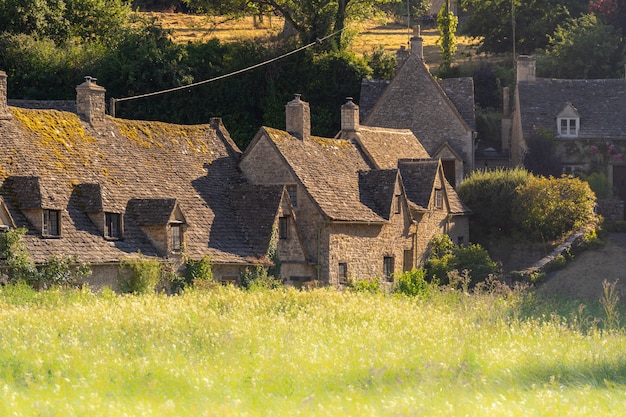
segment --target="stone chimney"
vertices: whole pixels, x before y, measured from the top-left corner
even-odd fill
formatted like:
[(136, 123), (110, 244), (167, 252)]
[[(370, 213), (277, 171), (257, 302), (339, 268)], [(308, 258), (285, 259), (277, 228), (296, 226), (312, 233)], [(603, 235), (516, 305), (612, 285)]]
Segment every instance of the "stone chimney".
[(4, 71), (0, 71), (0, 120), (8, 120), (12, 118), (11, 112), (9, 111), (7, 101), (7, 75)]
[(411, 39), (411, 54), (415, 54), (422, 61), (424, 56), (423, 53), (423, 39), (421, 36), (421, 29), (420, 25), (415, 25), (417, 26), (413, 26), (413, 36)]
[(77, 97), (76, 103), (78, 115), (93, 125), (105, 122), (106, 107), (105, 102), (105, 94), (106, 90), (101, 86), (96, 83), (97, 79), (86, 75), (85, 82), (76, 87)]
[(296, 137), (302, 140), (310, 139), (311, 122), (310, 119), (310, 111), (309, 104), (300, 99), (301, 95), (299, 94), (295, 94), (295, 98), (286, 105), (286, 131)]
[(341, 106), (341, 130), (344, 132), (356, 132), (359, 128), (359, 106), (354, 103), (352, 97), (347, 97), (347, 102)]
[(526, 55), (519, 55), (516, 60), (517, 66), (517, 82), (532, 82), (536, 81), (536, 62), (535, 57)]

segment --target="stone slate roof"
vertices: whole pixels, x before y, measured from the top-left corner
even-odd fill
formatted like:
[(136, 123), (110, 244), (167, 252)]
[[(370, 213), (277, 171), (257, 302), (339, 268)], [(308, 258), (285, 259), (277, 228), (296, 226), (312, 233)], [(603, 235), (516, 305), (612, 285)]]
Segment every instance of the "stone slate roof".
[(263, 126), (262, 130), (278, 149), (302, 185), (319, 207), (322, 213), (329, 219), (335, 221), (383, 223), (385, 220), (361, 201), (359, 193), (359, 171), (371, 169), (366, 160), (357, 147), (347, 140), (322, 138), (313, 136), (306, 140), (301, 140), (283, 131)]
[(398, 169), (388, 169), (386, 170), (379, 170), (363, 171), (359, 172), (359, 184), (360, 198), (362, 202), (380, 216), (386, 220), (390, 219), (391, 208), (393, 201), (395, 184), (398, 177)]
[(416, 54), (411, 54), (403, 65), (397, 70), (396, 75), (377, 100), (371, 100), (362, 94), (368, 91), (378, 91), (378, 88), (362, 91), (361, 100), (365, 98), (366, 102), (375, 101), (375, 105), (370, 109), (362, 109), (368, 116), (363, 120), (362, 125), (395, 128), (409, 128), (420, 141), (430, 155), (434, 155), (435, 151), (445, 142), (458, 137), (461, 133), (464, 135), (472, 131), (472, 127), (465, 121), (461, 114), (439, 84), (433, 77), (424, 63)]
[(132, 215), (138, 225), (143, 226), (167, 225), (176, 206), (176, 199), (172, 198), (145, 198), (141, 199), (133, 199), (129, 200), (127, 208), (128, 213)]
[(10, 106), (28, 109), (37, 109), (48, 110), (52, 109), (60, 111), (65, 111), (75, 113), (77, 109), (75, 100), (35, 100), (13, 99), (8, 99), (8, 105)]
[(537, 128), (541, 127), (556, 133), (556, 116), (565, 106), (568, 102), (575, 107), (580, 115), (580, 123), (579, 138), (600, 139), (626, 139), (626, 79), (578, 80), (554, 79), (544, 79), (538, 78), (533, 82), (519, 82), (517, 86), (523, 134), (527, 137), (532, 134), (533, 126)]
[(364, 120), (368, 117), (369, 112), (374, 106), (389, 84), (389, 80), (366, 79), (362, 79), (359, 102), (360, 119)]
[(260, 258), (265, 256), (269, 247), (284, 191), (284, 186), (280, 185), (265, 186), (259, 185), (249, 185), (245, 184), (238, 187), (238, 191), (233, 197), (233, 204), (239, 216), (243, 228), (243, 232), (255, 255)]
[[(421, 160), (399, 160), (398, 165), (404, 188), (411, 210), (414, 215), (428, 210), (432, 193), (440, 164), (439, 160), (425, 159)], [(451, 185), (443, 177), (445, 193), (452, 214), (466, 214), (471, 211), (464, 205)]]
[[(51, 254), (76, 255), (82, 260), (93, 264), (115, 262), (140, 250), (144, 255), (156, 255), (156, 251), (129, 210), (129, 202), (134, 199), (158, 199), (178, 202), (188, 224), (184, 237), (187, 254), (195, 260), (209, 254), (214, 263), (247, 263), (254, 259), (255, 253), (241, 233), (232, 233), (243, 228), (231, 204), (231, 198), (237, 185), (242, 181), (237, 169), (240, 152), (218, 119), (214, 119), (210, 125), (183, 126), (164, 123), (106, 118), (104, 123), (96, 129), (78, 118), (76, 114), (51, 110), (29, 110), (11, 107), (12, 119), (0, 121), (0, 192), (17, 226), (27, 226), (30, 231), (24, 241), (36, 262), (45, 261)], [(21, 210), (28, 208), (46, 208), (49, 203), (62, 210), (61, 238), (42, 239)], [(105, 240), (87, 214), (92, 210), (107, 209), (124, 211), (124, 239), (113, 241)]]
[(402, 158), (430, 158), (430, 156), (416, 137), (409, 129), (390, 129), (374, 127), (360, 126), (357, 135), (357, 139), (363, 150), (373, 162), (378, 169), (392, 169), (397, 167), (397, 161)]

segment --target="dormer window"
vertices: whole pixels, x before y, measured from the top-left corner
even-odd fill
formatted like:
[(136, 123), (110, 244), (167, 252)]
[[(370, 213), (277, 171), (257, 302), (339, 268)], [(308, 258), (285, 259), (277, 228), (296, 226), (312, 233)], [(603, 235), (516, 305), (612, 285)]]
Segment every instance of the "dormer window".
[(575, 118), (558, 118), (558, 132), (559, 136), (564, 137), (577, 137), (579, 128), (579, 119)]
[(56, 210), (44, 209), (43, 212), (42, 235), (46, 237), (56, 237), (60, 236), (60, 211)]
[(435, 208), (440, 209), (444, 208), (443, 207), (443, 190), (441, 189), (435, 189)]
[(293, 208), (297, 208), (297, 186), (295, 185), (287, 185), (287, 191), (290, 198), (291, 204)]
[(171, 223), (171, 237), (172, 251), (177, 252), (182, 251), (183, 241), (183, 228), (184, 224), (181, 222)]
[(119, 213), (115, 213), (105, 212), (105, 237), (109, 239), (120, 239), (122, 236), (121, 229), (122, 231), (121, 222), (121, 216)]

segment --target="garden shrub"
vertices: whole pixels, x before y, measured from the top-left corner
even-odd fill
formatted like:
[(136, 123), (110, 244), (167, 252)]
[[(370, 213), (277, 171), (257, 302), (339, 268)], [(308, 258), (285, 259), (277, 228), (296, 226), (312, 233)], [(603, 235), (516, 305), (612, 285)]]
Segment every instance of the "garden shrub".
[(406, 271), (396, 276), (394, 284), (394, 292), (405, 295), (415, 297), (415, 296), (427, 298), (432, 295), (438, 284), (437, 279), (429, 283), (426, 279), (427, 275), (425, 270), (413, 268), (411, 271)]
[(212, 262), (210, 256), (204, 255), (200, 260), (196, 261), (189, 258), (185, 259), (185, 270), (184, 279), (185, 285), (194, 285), (201, 281), (207, 282), (213, 280)]
[(47, 289), (53, 286), (68, 286), (73, 287), (85, 282), (86, 278), (90, 276), (92, 272), (89, 264), (80, 262), (76, 256), (70, 257), (65, 257), (52, 255), (45, 264), (39, 267), (36, 277), (38, 288)]
[(348, 282), (348, 287), (351, 291), (358, 292), (368, 292), (373, 294), (382, 293), (383, 291), (383, 285), (381, 279), (378, 277), (374, 277), (372, 278), (368, 278), (357, 280), (350, 279)]
[(152, 259), (140, 256), (141, 257), (123, 259), (120, 264), (120, 268), (118, 274), (120, 281), (121, 290), (126, 293), (143, 294), (154, 292), (161, 278), (162, 265), (157, 259)]
[(32, 285), (35, 283), (37, 275), (35, 264), (27, 250), (25, 245), (22, 240), (22, 236), (28, 232), (25, 228), (16, 228), (0, 234), (0, 259), (3, 259), (6, 266), (7, 279), (8, 283), (16, 283), (21, 281)]
[(259, 290), (276, 289), (282, 287), (282, 283), (271, 275), (268, 274), (268, 267), (256, 266), (254, 269), (246, 268), (240, 277), (242, 287), (248, 290)]

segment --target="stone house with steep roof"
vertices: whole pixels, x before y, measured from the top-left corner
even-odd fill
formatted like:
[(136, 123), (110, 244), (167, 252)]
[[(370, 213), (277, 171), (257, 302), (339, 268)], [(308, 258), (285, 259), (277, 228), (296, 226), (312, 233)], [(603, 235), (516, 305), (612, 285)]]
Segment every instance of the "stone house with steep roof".
[(462, 181), (464, 177), (474, 169), (474, 149), (476, 134), (473, 79), (470, 77), (435, 80), (423, 58), (423, 40), (420, 35), (419, 26), (415, 26), (409, 51), (403, 47), (398, 51), (396, 75), (391, 81), (379, 80), (363, 80), (361, 85), (360, 104), (362, 125), (411, 130), (428, 153), (434, 158), (441, 159), (447, 179), (454, 186)]
[(286, 131), (263, 126), (255, 136), (243, 155), (239, 167), (251, 184), (285, 186), (294, 212), (284, 222), (297, 227), (307, 261), (286, 280), (292, 283), (313, 280), (338, 285), (353, 279), (372, 277), (390, 277), (395, 273), (408, 270), (423, 263), (429, 241), (435, 233), (449, 233), (455, 241), (462, 243), (469, 241), (468, 211), (445, 178), (441, 162), (430, 157), (410, 130), (360, 126), (358, 106), (350, 100), (342, 106), (342, 130), (333, 138), (323, 138), (310, 135), (310, 106), (298, 96), (286, 105)]
[[(93, 274), (89, 281), (92, 285), (117, 287), (117, 276), (120, 260), (140, 254), (159, 259), (180, 268), (184, 256), (197, 260), (207, 255), (212, 259), (215, 280), (236, 281), (245, 268), (269, 264), (268, 255), (293, 250), (290, 245), (272, 238), (282, 214), (291, 210), (281, 188), (250, 190), (245, 186), (237, 167), (241, 153), (218, 118), (205, 125), (185, 126), (156, 122), (116, 119), (105, 114), (105, 91), (93, 78), (77, 87), (76, 113), (51, 109), (31, 109), (7, 106), (6, 74), (0, 73), (0, 230), (23, 227), (27, 229), (24, 242), (35, 263), (44, 263), (51, 255), (77, 256), (80, 261), (91, 264)], [(250, 214), (250, 200), (270, 215), (262, 218)]]
[(563, 173), (578, 175), (582, 173), (601, 172), (605, 174), (616, 195), (626, 201), (626, 162), (624, 158), (626, 151), (626, 79), (548, 79), (536, 77), (536, 63), (534, 57), (522, 55), (517, 58), (517, 82), (514, 93), (511, 112), (508, 111), (508, 103), (504, 103), (503, 134), (503, 148), (510, 148), (513, 165), (523, 165), (527, 149), (527, 140), (537, 134), (545, 140), (553, 141), (558, 162)]

